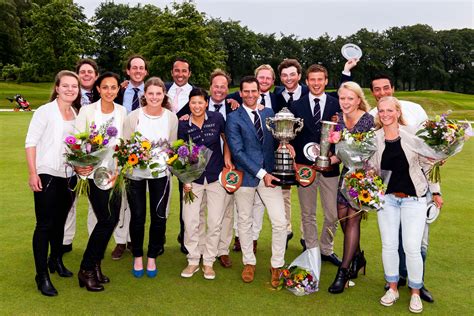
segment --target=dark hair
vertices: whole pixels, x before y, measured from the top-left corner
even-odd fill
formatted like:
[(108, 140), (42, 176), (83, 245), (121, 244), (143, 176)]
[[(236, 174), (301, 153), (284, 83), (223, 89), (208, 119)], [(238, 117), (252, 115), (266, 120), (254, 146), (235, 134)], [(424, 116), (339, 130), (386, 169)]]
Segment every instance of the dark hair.
[(55, 82), (50, 98), (49, 102), (51, 102), (57, 99), (58, 94), (55, 87), (59, 87), (61, 79), (67, 76), (72, 77), (76, 79), (78, 83), (78, 95), (72, 104), (72, 107), (78, 112), (81, 106), (81, 95), (80, 84), (80, 80), (77, 74), (71, 71), (67, 70), (63, 70), (59, 72), (58, 72), (56, 76), (55, 77)]
[(98, 91), (97, 87), (100, 87), (101, 82), (106, 78), (115, 78), (120, 90), (120, 80), (119, 76), (115, 73), (113, 72), (107, 71), (103, 73), (97, 78), (97, 79), (94, 84), (92, 92), (93, 92), (93, 102), (95, 102), (99, 100), (100, 99), (100, 95)]
[(282, 70), (286, 68), (292, 67), (292, 66), (296, 67), (298, 75), (299, 73), (300, 75), (302, 71), (302, 67), (300, 63), (295, 59), (285, 59), (279, 64), (278, 69), (278, 74), (281, 75)]
[(94, 70), (96, 75), (100, 74), (99, 73), (98, 67), (97, 63), (93, 60), (88, 58), (84, 58), (79, 60), (76, 65), (75, 70), (76, 73), (79, 74), (80, 68), (83, 66), (81, 65), (87, 64), (91, 66)]
[(231, 78), (226, 72), (221, 69), (217, 68), (211, 73), (210, 78), (210, 83), (212, 86), (212, 82), (215, 77), (222, 76), (226, 78), (228, 84), (232, 83), (231, 82)]
[(208, 98), (208, 94), (206, 90), (198, 87), (196, 87), (192, 89), (189, 95), (189, 99), (190, 99), (195, 96), (202, 96), (207, 102)]
[(250, 83), (255, 82), (257, 85), (257, 87), (260, 91), (259, 84), (259, 83), (255, 76), (246, 76), (242, 78), (241, 77), (240, 86), (240, 91), (242, 91), (244, 82), (245, 83)]
[[(157, 86), (162, 88), (163, 90), (164, 96), (161, 107), (171, 110), (171, 106), (169, 102), (169, 98), (167, 94), (165, 93), (167, 92), (166, 87), (163, 81), (158, 77), (151, 77), (145, 82), (144, 87), (145, 94), (149, 86)], [(142, 107), (146, 106), (147, 102), (144, 94), (141, 98), (140, 103)]]
[(137, 54), (132, 54), (128, 59), (126, 65), (126, 69), (130, 70), (131, 66), (131, 64), (132, 60), (138, 58), (143, 60), (145, 65), (145, 70), (149, 71), (148, 70), (148, 63), (146, 59), (141, 55)]
[(326, 80), (328, 77), (328, 73), (327, 69), (323, 66), (319, 64), (314, 64), (310, 66), (309, 66), (307, 70), (306, 71), (306, 77), (308, 77), (308, 74), (311, 73), (315, 73), (320, 72), (324, 73)]
[(381, 79), (387, 79), (389, 82), (392, 89), (394, 87), (394, 83), (393, 78), (389, 75), (385, 73), (379, 73), (372, 77), (370, 83), (370, 90), (373, 91), (373, 81)]
[(174, 64), (179, 61), (180, 62), (186, 63), (188, 66), (188, 70), (191, 71), (191, 66), (189, 61), (183, 58), (178, 57), (176, 58), (175, 58), (174, 62), (173, 60), (172, 68), (174, 68)]

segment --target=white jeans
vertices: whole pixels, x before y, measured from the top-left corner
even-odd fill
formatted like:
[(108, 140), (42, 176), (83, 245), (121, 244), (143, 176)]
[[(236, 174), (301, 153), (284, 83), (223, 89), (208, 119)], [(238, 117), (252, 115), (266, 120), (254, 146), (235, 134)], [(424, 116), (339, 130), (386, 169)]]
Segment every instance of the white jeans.
[(378, 223), (381, 236), (382, 246), (382, 257), (386, 282), (398, 282), (399, 278), (399, 257), (398, 253), (399, 231), (401, 225), (403, 245), (406, 257), (406, 262), (408, 274), (408, 286), (414, 289), (420, 289), (423, 285), (423, 263), (421, 253), (421, 246), (426, 220), (426, 197), (418, 198), (414, 197), (402, 198), (395, 197), (393, 194), (387, 194), (384, 198), (385, 202), (382, 209), (377, 213), (378, 217)]

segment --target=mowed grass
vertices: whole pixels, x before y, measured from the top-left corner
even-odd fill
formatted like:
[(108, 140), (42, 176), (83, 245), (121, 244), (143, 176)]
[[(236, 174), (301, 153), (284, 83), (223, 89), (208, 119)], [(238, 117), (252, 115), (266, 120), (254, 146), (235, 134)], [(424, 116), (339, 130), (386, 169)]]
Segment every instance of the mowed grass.
[[(274, 291), (269, 284), (269, 272), (271, 229), (269, 221), (265, 220), (258, 246), (256, 280), (250, 284), (244, 284), (240, 278), (242, 266), (240, 253), (230, 253), (235, 266), (230, 269), (224, 269), (215, 263), (216, 281), (206, 281), (199, 272), (192, 279), (183, 279), (178, 275), (186, 265), (186, 258), (179, 250), (179, 245), (176, 241), (179, 226), (178, 214), (177, 186), (175, 182), (168, 225), (166, 251), (158, 260), (159, 273), (157, 279), (135, 279), (131, 274), (132, 256), (128, 251), (121, 261), (111, 261), (110, 254), (115, 244), (112, 239), (103, 262), (103, 271), (113, 280), (102, 293), (92, 293), (78, 287), (76, 275), (88, 237), (86, 228), (87, 202), (84, 197), (79, 200), (77, 232), (73, 251), (64, 256), (65, 265), (75, 273), (74, 278), (59, 278), (56, 273), (52, 275), (52, 280), (60, 294), (53, 298), (44, 297), (37, 291), (34, 279), (35, 272), (31, 244), (35, 222), (33, 197), (27, 185), (28, 176), (24, 152), (24, 141), (31, 113), (0, 113), (0, 146), (2, 155), (0, 161), (0, 250), (0, 277), (1, 283), (0, 312), (7, 315), (28, 314), (155, 314), (171, 315), (206, 314), (245, 315), (330, 314), (341, 315), (351, 313), (359, 315), (396, 314), (408, 313), (409, 294), (407, 289), (401, 289), (401, 298), (393, 307), (387, 308), (380, 305), (378, 301), (383, 294), (383, 273), (380, 238), (375, 213), (370, 213), (368, 221), (363, 221), (361, 243), (368, 260), (367, 275), (357, 278), (355, 287), (348, 289), (341, 295), (331, 295), (326, 291), (334, 278), (337, 268), (327, 263), (323, 263), (321, 274), (321, 287), (319, 292), (305, 297), (297, 297), (287, 291)], [(426, 274), (426, 285), (432, 292), (436, 300), (434, 304), (425, 304), (425, 312), (438, 315), (453, 314), (471, 314), (474, 307), (471, 290), (474, 280), (471, 270), (474, 263), (474, 254), (471, 240), (474, 207), (472, 158), (474, 153), (474, 144), (472, 140), (467, 142), (462, 153), (449, 159), (442, 169), (442, 183), (445, 205), (439, 218), (431, 227), (431, 235)], [(286, 254), (287, 264), (300, 254), (299, 236), (300, 214), (296, 192), (293, 190), (292, 202), (293, 210), (292, 224), (295, 235)], [(338, 230), (335, 240), (335, 252), (342, 256), (342, 232)], [(318, 207), (318, 224), (322, 223), (321, 211)]]

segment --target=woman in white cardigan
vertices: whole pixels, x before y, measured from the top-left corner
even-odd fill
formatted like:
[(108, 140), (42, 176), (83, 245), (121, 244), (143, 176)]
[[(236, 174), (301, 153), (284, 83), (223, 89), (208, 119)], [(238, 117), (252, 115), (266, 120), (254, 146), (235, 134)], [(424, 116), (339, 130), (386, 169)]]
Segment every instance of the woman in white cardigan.
[(423, 284), (423, 263), (421, 253), (421, 244), (426, 222), (426, 195), (429, 189), (437, 206), (441, 207), (443, 203), (440, 193), (439, 183), (432, 183), (428, 181), (426, 175), (431, 165), (428, 159), (418, 154), (418, 147), (422, 146), (421, 142), (407, 126), (405, 126), (399, 101), (393, 97), (384, 97), (378, 101), (378, 113), (376, 119), (377, 126), (381, 128), (376, 131), (377, 150), (371, 159), (371, 163), (379, 170), (388, 170), (392, 171), (384, 199), (383, 207), (377, 214), (378, 221), (382, 244), (382, 256), (385, 278), (390, 287), (384, 296), (380, 299), (380, 303), (385, 306), (392, 306), (399, 297), (397, 286), (399, 278), (399, 260), (398, 247), (400, 226), (402, 233), (403, 248), (405, 252), (408, 275), (408, 285), (411, 290), (411, 297), (409, 310), (414, 313), (422, 313), (423, 307), (419, 294)]
[[(90, 203), (97, 218), (97, 222), (91, 234), (82, 260), (78, 277), (80, 287), (86, 286), (87, 290), (92, 291), (100, 291), (104, 290), (103, 284), (110, 282), (109, 278), (102, 274), (101, 267), (101, 263), (108, 243), (118, 222), (121, 203), (121, 195), (111, 193), (112, 189), (104, 190), (97, 187), (93, 180), (92, 166), (84, 168), (76, 168), (77, 173), (84, 176), (88, 176), (90, 189), (89, 196)], [(104, 72), (95, 82), (94, 87), (101, 97), (97, 102), (82, 107), (76, 121), (76, 127), (79, 132), (87, 131), (93, 123), (99, 128), (108, 122), (117, 129), (117, 135), (106, 145), (111, 148), (114, 148), (118, 139), (123, 135), (123, 125), (126, 115), (126, 111), (124, 107), (113, 102), (116, 97), (119, 90), (119, 78), (117, 74), (110, 72)], [(109, 155), (105, 158), (102, 165), (109, 165), (111, 160), (113, 160), (113, 150), (111, 150)]]
[[(36, 224), (33, 239), (33, 250), (37, 275), (36, 280), (37, 286), (43, 295), (55, 297), (58, 293), (51, 282), (48, 272), (48, 266), (51, 273), (57, 271), (61, 277), (70, 277), (74, 275), (63, 265), (61, 248), (64, 231), (64, 225), (69, 211), (76, 195), (72, 191), (76, 183), (76, 178), (72, 169), (67, 166), (64, 155), (66, 151), (65, 139), (68, 135), (73, 134), (77, 110), (80, 106), (80, 84), (78, 76), (74, 73), (69, 71), (60, 71), (56, 76), (54, 88), (49, 103), (37, 108), (30, 123), (25, 143), (27, 161), (29, 172), (29, 185), (34, 194)], [(49, 244), (50, 246), (50, 256), (47, 260)]]
[[(167, 209), (171, 185), (169, 172), (165, 170), (156, 177), (152, 176), (150, 170), (134, 169), (127, 184), (127, 194), (131, 212), (130, 231), (134, 260), (132, 272), (135, 277), (142, 277), (144, 273), (143, 260), (143, 247), (146, 217), (146, 190), (148, 185), (150, 200), (150, 222), (146, 272), (148, 277), (155, 277), (157, 273), (156, 257), (164, 252), (164, 247), (167, 216)], [(169, 110), (169, 104), (165, 86), (162, 80), (156, 76), (145, 81), (144, 94), (141, 101), (142, 106), (130, 113), (125, 122), (124, 137), (129, 140), (132, 133), (137, 131), (150, 141), (165, 141), (172, 142), (177, 139), (178, 120), (176, 114)]]

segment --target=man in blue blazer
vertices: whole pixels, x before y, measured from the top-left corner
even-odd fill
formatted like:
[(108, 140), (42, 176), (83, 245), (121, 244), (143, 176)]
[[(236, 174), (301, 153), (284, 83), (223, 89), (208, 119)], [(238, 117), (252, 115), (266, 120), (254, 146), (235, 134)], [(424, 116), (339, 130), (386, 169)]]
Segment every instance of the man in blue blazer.
[(234, 193), (237, 205), (238, 215), (238, 229), (243, 257), (244, 268), (242, 272), (242, 278), (245, 283), (253, 282), (255, 272), (256, 260), (253, 250), (251, 227), (252, 223), (252, 207), (254, 202), (255, 194), (259, 195), (267, 209), (272, 226), (271, 284), (276, 288), (279, 284), (280, 269), (284, 264), (286, 236), (286, 221), (281, 187), (273, 185), (271, 181), (279, 181), (279, 179), (270, 174), (274, 165), (274, 140), (272, 134), (265, 127), (265, 119), (274, 115), (273, 109), (265, 108), (258, 110), (257, 103), (259, 96), (259, 81), (254, 77), (250, 76), (242, 78), (240, 85), (240, 95), (243, 101), (242, 105), (227, 117), (226, 126), (226, 135), (233, 159), (237, 168), (243, 172), (243, 179), (242, 186)]
[[(312, 184), (306, 187), (298, 187), (298, 195), (300, 204), (303, 232), (307, 250), (318, 246), (318, 236), (316, 220), (317, 190), (319, 191), (324, 214), (324, 222), (319, 243), (322, 260), (327, 261), (339, 266), (341, 262), (333, 252), (333, 237), (336, 231), (337, 213), (336, 199), (338, 187), (339, 165), (334, 165), (332, 171), (324, 172), (318, 172), (316, 179)], [(340, 110), (339, 100), (325, 93), (325, 88), (328, 82), (328, 74), (326, 68), (320, 65), (314, 64), (307, 69), (306, 82), (310, 93), (291, 104), (289, 109), (295, 116), (304, 119), (304, 126), (301, 132), (297, 134), (292, 143), (296, 154), (295, 161), (299, 164), (311, 165), (314, 163), (306, 158), (303, 152), (304, 146), (310, 142), (320, 143), (322, 121), (328, 120)], [(336, 163), (335, 157), (331, 157), (331, 162)]]

